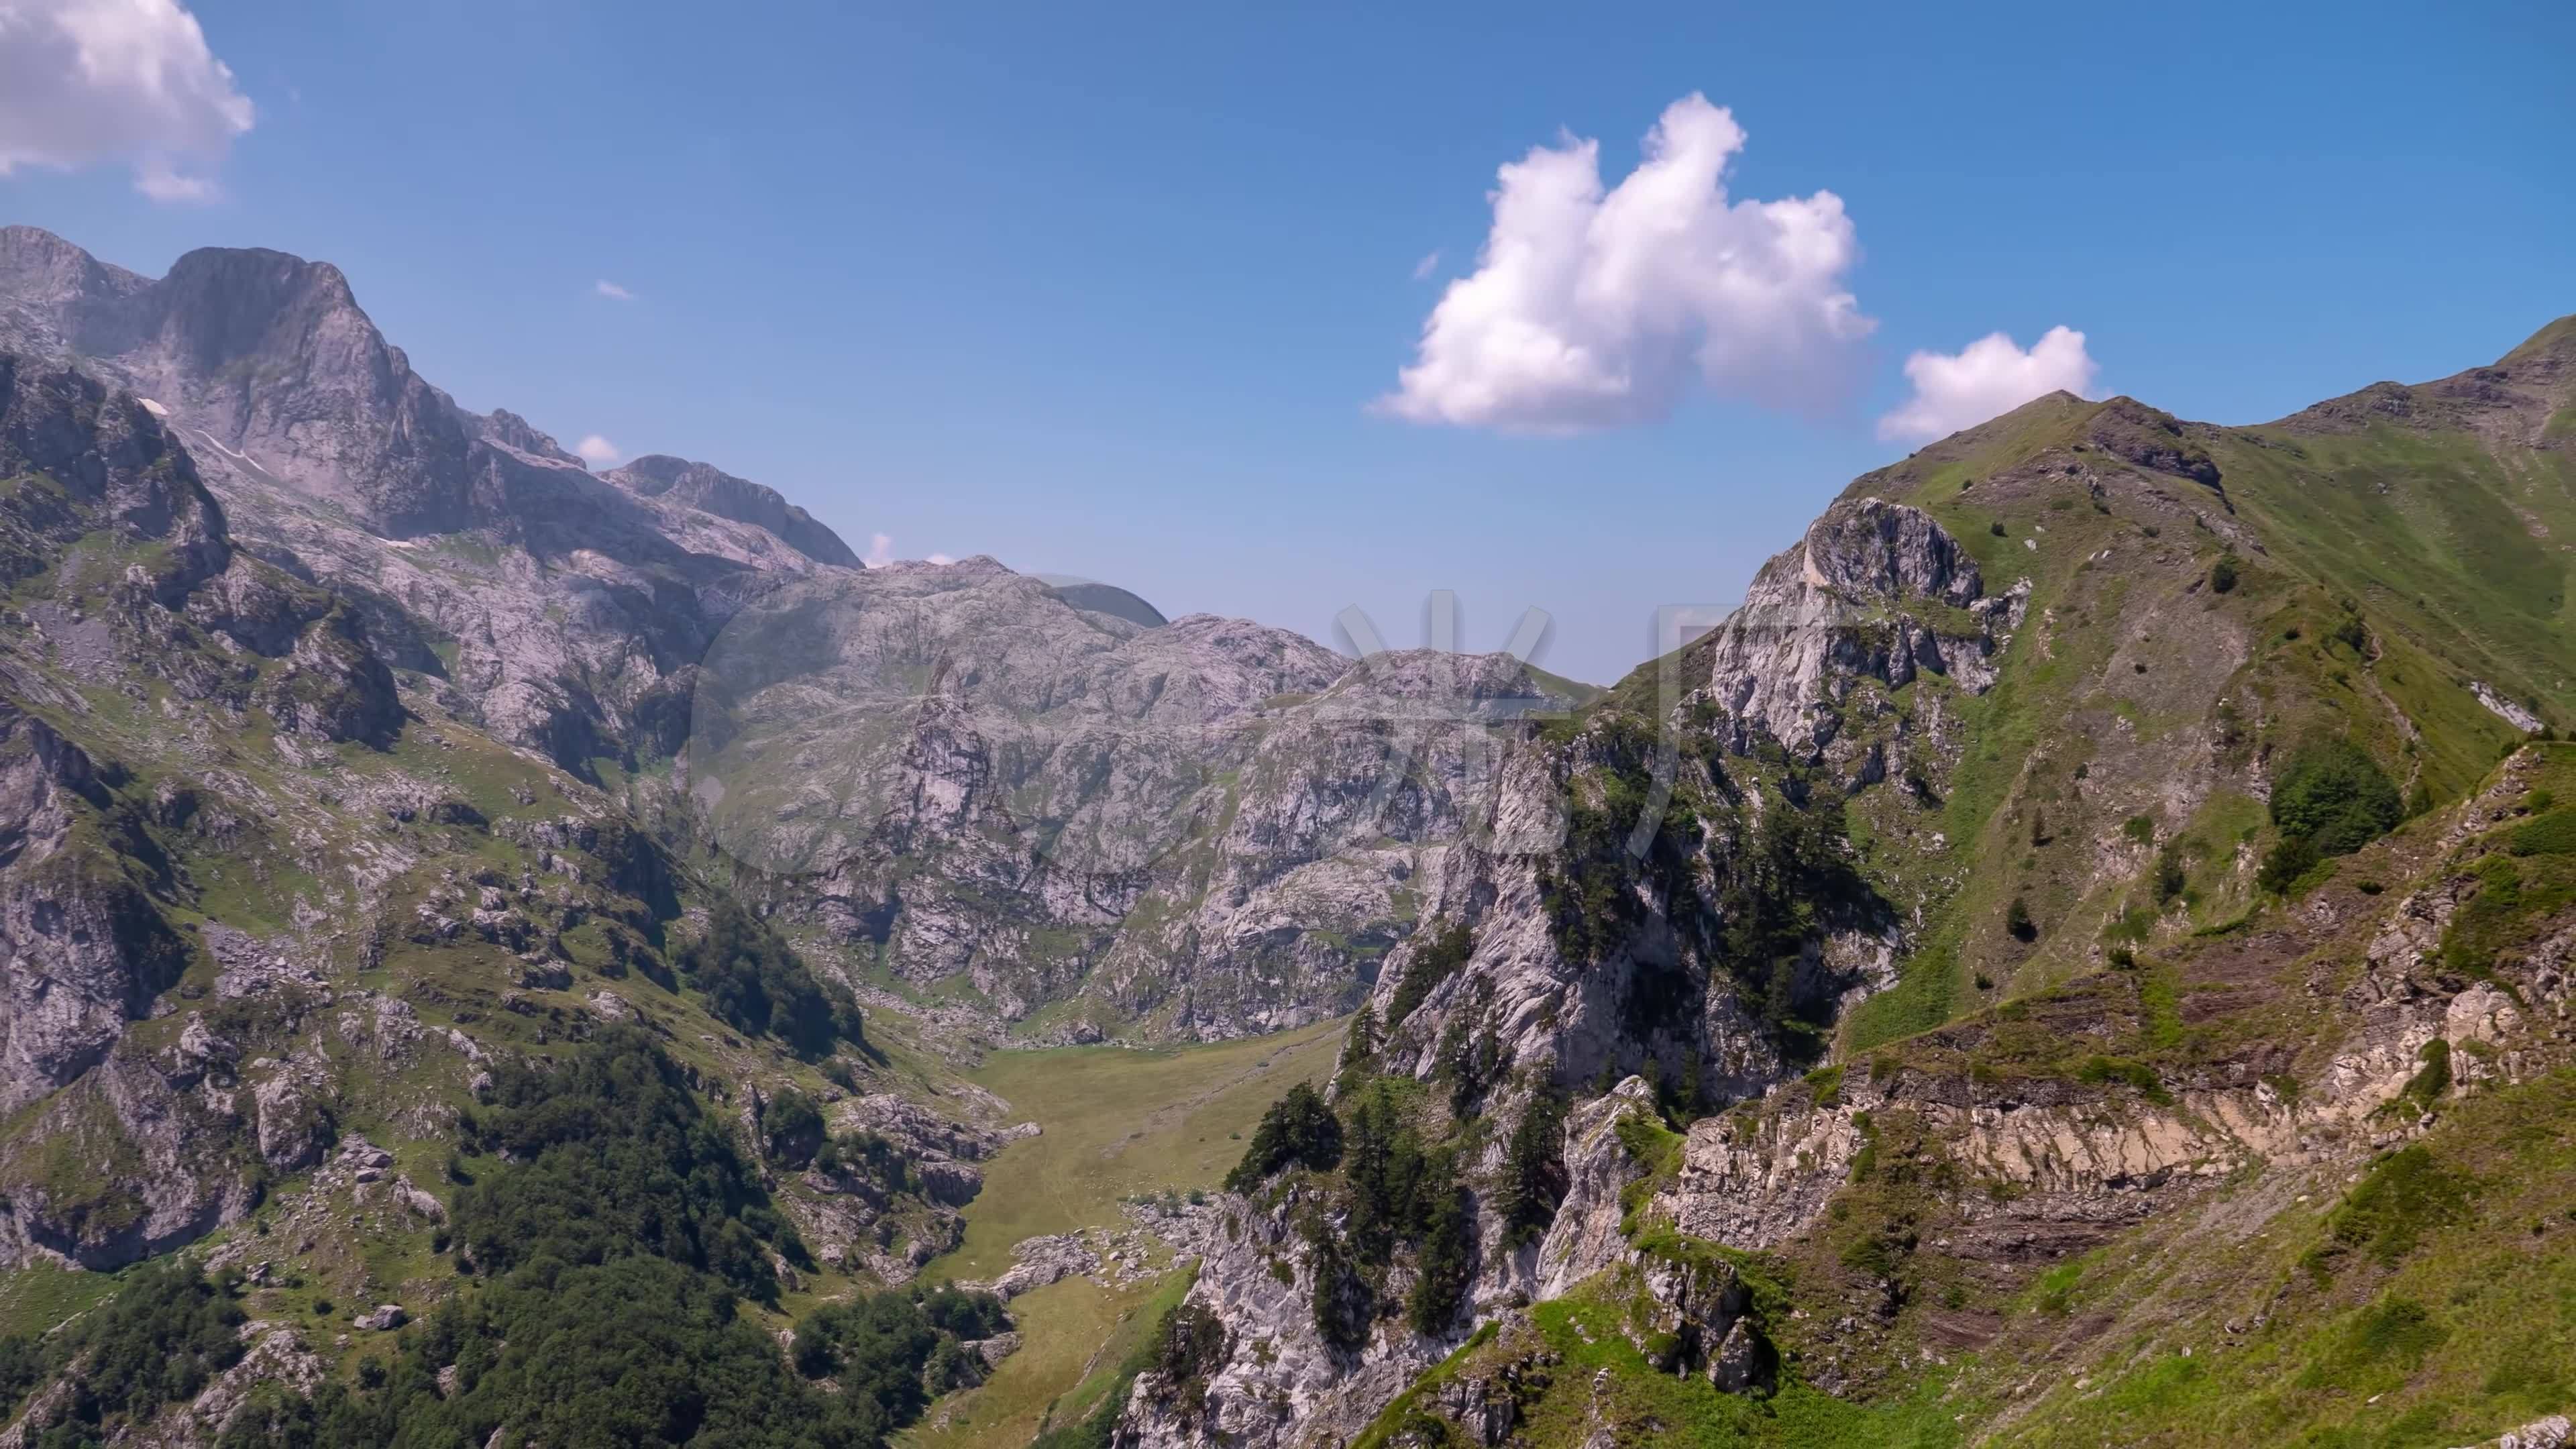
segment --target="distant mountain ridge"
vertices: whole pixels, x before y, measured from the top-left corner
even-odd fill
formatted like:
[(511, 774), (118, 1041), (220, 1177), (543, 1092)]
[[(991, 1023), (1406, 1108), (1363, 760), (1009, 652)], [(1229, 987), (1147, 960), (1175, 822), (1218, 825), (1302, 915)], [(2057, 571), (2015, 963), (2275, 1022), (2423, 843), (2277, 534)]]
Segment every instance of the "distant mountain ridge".
[[(1440, 661), (1398, 652), (1364, 668), (1292, 631), (1202, 616), (1173, 621), (1136, 594), (1094, 581), (1027, 578), (985, 558), (869, 570), (844, 540), (774, 490), (703, 462), (650, 454), (597, 474), (519, 414), (463, 410), (378, 332), (337, 267), (268, 250), (195, 250), (156, 281), (107, 265), (46, 231), (0, 228), (0, 349), (64, 361), (144, 400), (187, 448), (243, 551), (344, 601), (367, 647), (445, 711), (597, 784), (625, 778), (671, 838), (763, 871), (797, 865), (759, 890), (913, 988), (971, 992), (983, 1019), (1074, 1040), (1135, 1028), (1178, 1036), (1226, 1036), (1303, 1024), (1346, 1007), (1378, 958), (1410, 929), (1415, 876), (1471, 815), (1470, 763), (1449, 740), (1412, 745), (1392, 721), (1441, 713), (1451, 692), (1573, 704), (1571, 686), (1507, 660)], [(747, 674), (731, 669), (781, 600), (826, 611), (845, 658), (810, 658), (792, 648)]]
[[(0, 962), (0, 1269), (112, 1268), (193, 1248), (261, 1318), (218, 1380), (143, 1398), (114, 1441), (208, 1446), (256, 1413), (474, 1412), (480, 1384), (614, 1366), (669, 1291), (591, 1302), (573, 1337), (447, 1331), (506, 1301), (507, 1257), (614, 1203), (518, 1151), (533, 1086), (642, 1069), (680, 1113), (633, 1181), (724, 1161), (714, 1241), (660, 1248), (722, 1277), (740, 1362), (781, 1370), (772, 1298), (902, 1285), (949, 1248), (1012, 1114), (942, 1065), (986, 1042), (1241, 1036), (1354, 1010), (1329, 1090), (1283, 1099), (1224, 1192), (1139, 1205), (1134, 1223), (1198, 1262), (1182, 1301), (1072, 1439), (1142, 1449), (1630, 1443), (2353, 1443), (2564, 1442), (2576, 1266), (2566, 1192), (2576, 1141), (2576, 747), (2552, 736), (2576, 718), (2576, 318), (2454, 379), (2373, 387), (2256, 428), (2189, 423), (2134, 400), (2049, 395), (1861, 478), (1757, 573), (1740, 610), (1602, 692), (1501, 657), (1400, 650), (1354, 663), (1300, 635), (972, 559), (871, 569), (777, 494), (708, 466), (653, 456), (598, 477), (523, 417), (461, 411), (376, 334), (335, 269), (270, 252), (195, 252), (155, 282), (15, 228), (0, 234)], [(0, 1444), (79, 1435), (84, 1363), (43, 1295), (0, 1352)], [(507, 1232), (464, 1230), (512, 1182), (561, 1188)], [(1010, 1342), (978, 1338), (922, 1394), (972, 1381)], [(79, 1323), (135, 1325), (143, 1281)], [(495, 1409), (457, 1443), (534, 1438)]]
[(604, 480), (516, 413), (472, 414), (414, 372), (403, 352), (380, 336), (337, 267), (261, 249), (188, 252), (158, 281), (111, 266), (38, 228), (0, 228), (0, 348), (69, 361), (150, 401), (196, 454), (209, 486), (230, 506), (244, 547), (352, 599), (389, 662), (449, 679), (469, 716), (581, 773), (598, 757), (631, 760), (678, 746), (665, 701), (686, 696), (680, 673), (702, 652), (735, 597), (770, 575), (860, 563), (833, 532), (765, 487), (683, 459), (642, 458)]

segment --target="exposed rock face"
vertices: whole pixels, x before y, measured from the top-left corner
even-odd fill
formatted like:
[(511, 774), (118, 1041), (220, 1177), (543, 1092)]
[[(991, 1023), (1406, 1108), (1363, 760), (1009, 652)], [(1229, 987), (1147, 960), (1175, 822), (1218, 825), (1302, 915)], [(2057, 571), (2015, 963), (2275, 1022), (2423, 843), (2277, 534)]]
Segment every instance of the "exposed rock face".
[[(1394, 950), (1368, 1004), (1387, 1025), (1373, 1069), (1427, 1080), (1448, 1074), (1449, 1043), (1485, 1041), (1498, 1081), (1482, 1108), (1504, 1122), (1519, 1117), (1542, 1091), (1648, 1066), (1720, 1100), (1759, 1095), (1796, 1070), (1781, 1041), (1729, 978), (1735, 969), (1694, 919), (1707, 884), (1725, 880), (1759, 826), (1759, 809), (1740, 805), (1739, 830), (1703, 835), (1668, 867), (1656, 844), (1641, 859), (1624, 851), (1634, 818), (1613, 817), (1610, 855), (1587, 861), (1582, 826), (1568, 834), (1567, 811), (1618, 798), (1602, 780), (1654, 782), (1660, 758), (1667, 790), (1705, 791), (1718, 809), (1714, 770), (1647, 743), (1592, 731), (1560, 744), (1525, 735), (1501, 753), (1489, 830), (1444, 852), (1423, 875), (1424, 916), (1471, 927), (1470, 953), (1426, 989), (1405, 982), (1437, 940), (1419, 931)], [(1972, 618), (1973, 634), (1948, 624), (1950, 651), (1984, 659), (2017, 623), (2016, 596), (1988, 602), (1965, 550), (1920, 511), (1870, 500), (1831, 511), (1801, 546), (1767, 565), (1742, 611), (1681, 656), (1676, 697), (1658, 705), (1743, 754), (1768, 744), (1832, 767), (1809, 701), (1840, 705), (1861, 681), (1883, 689), (1950, 667), (1932, 628), (1893, 654), (1868, 637), (1913, 625), (1903, 610)], [(1211, 1246), (1190, 1299), (1235, 1326), (1242, 1345), (1207, 1385), (1203, 1419), (1177, 1418), (1151, 1381), (1140, 1383), (1126, 1420), (1137, 1444), (1327, 1445), (1347, 1439), (1457, 1339), (1417, 1337), (1398, 1321), (1380, 1320), (1355, 1354), (1325, 1345), (1311, 1323), (1313, 1255), (1291, 1226), (1306, 1211), (1293, 1189), (1277, 1204), (1242, 1203), (1243, 1231)], [(1629, 1186), (1650, 1170), (1621, 1144), (1619, 1119), (1656, 1110), (1654, 1091), (1632, 1075), (1610, 1092), (1575, 1106), (1564, 1125), (1564, 1195), (1542, 1240), (1513, 1252), (1483, 1250), (1469, 1292), (1476, 1321), (1567, 1292), (1609, 1270), (1634, 1268), (1661, 1322), (1643, 1328), (1661, 1358), (1739, 1390), (1770, 1374), (1770, 1350), (1745, 1323), (1747, 1292), (1722, 1265), (1641, 1259), (1623, 1229)], [(1832, 1003), (1886, 983), (1896, 940), (1880, 908), (1855, 900), (1820, 904), (1790, 976), (1804, 997)], [(1635, 906), (1608, 942), (1567, 936), (1568, 877), (1605, 869)], [(1462, 1387), (1467, 1422), (1507, 1428), (1509, 1402)], [(1479, 1194), (1478, 1242), (1507, 1240), (1492, 1194)], [(1475, 1166), (1490, 1173), (1503, 1163), (1497, 1132)]]
[[(29, 702), (61, 703), (37, 678), (46, 663), (76, 678), (108, 679), (130, 659), (181, 696), (265, 712), (279, 729), (323, 741), (384, 742), (403, 716), (391, 679), (355, 624), (326, 598), (230, 547), (223, 516), (151, 412), (83, 377), (0, 353), (0, 475), (11, 482), (0, 502), (0, 548), (21, 575), (75, 538), (109, 541), (64, 570), (77, 574), (25, 617), (23, 671), (7, 676)], [(149, 1014), (154, 997), (176, 981), (190, 952), (151, 899), (169, 869), (112, 789), (124, 781), (122, 766), (101, 765), (42, 718), (0, 696), (0, 947), (8, 972), (0, 1006), (0, 1104), (13, 1108), (65, 1086), (102, 1062), (126, 1023)], [(257, 664), (217, 664), (209, 632), (240, 658)]]
[(1295, 634), (1199, 615), (1152, 628), (1066, 603), (1041, 582), (979, 558), (946, 568), (914, 565), (814, 578), (754, 601), (732, 619), (700, 673), (687, 778), (721, 848), (754, 866), (802, 879), (793, 892), (838, 933), (919, 981), (963, 974), (1008, 1017), (1077, 993), (1098, 1004), (1096, 1020), (1150, 1018), (1171, 1031), (1213, 1037), (1300, 1025), (1344, 1007), (1380, 955), (1413, 928), (1418, 879), (1492, 808), (1492, 737), (1515, 713), (1570, 704), (1512, 659), (1390, 652), (1356, 665)]
[(0, 872), (0, 955), (6, 958), (5, 996), (0, 1001), (0, 1110), (13, 1110), (66, 1084), (100, 1061), (128, 1021), (148, 1014), (154, 997), (177, 977), (185, 951), (141, 893), (72, 838), (83, 805), (94, 809), (107, 798), (86, 755), (47, 726), (0, 701)]
[(645, 455), (605, 474), (607, 480), (641, 497), (685, 505), (692, 510), (765, 529), (814, 562), (855, 569), (862, 566), (860, 559), (836, 534), (770, 488), (723, 472), (708, 464), (662, 455)]
[[(708, 814), (719, 846), (758, 868), (788, 872), (776, 894), (915, 981), (963, 976), (1003, 1021), (1080, 996), (1051, 1032), (1073, 1040), (1140, 1018), (1156, 1033), (1218, 1037), (1299, 1025), (1345, 1007), (1417, 916), (1413, 903), (1435, 853), (1489, 809), (1488, 725), (1569, 703), (1515, 663), (1383, 654), (1364, 670), (1295, 633), (1203, 616), (1175, 621), (1108, 585), (1028, 579), (987, 560), (866, 572), (846, 543), (773, 491), (703, 463), (649, 455), (597, 478), (524, 417), (462, 411), (379, 335), (336, 268), (266, 251), (191, 252), (157, 282), (106, 266), (46, 232), (0, 230), (0, 344), (60, 358), (135, 393), (133, 436), (187, 443), (254, 570), (203, 557), (158, 587), (195, 595), (187, 616), (273, 659), (249, 700), (302, 738), (384, 742), (400, 724), (396, 671), (443, 710), (589, 778), (595, 765), (686, 755), (697, 801), (656, 800), (670, 830)], [(57, 628), (77, 648), (82, 620)]]
[(1559, 1297), (1593, 1275), (1629, 1259), (1632, 1251), (1624, 1230), (1623, 1192), (1651, 1169), (1631, 1156), (1618, 1138), (1618, 1121), (1632, 1112), (1656, 1113), (1654, 1093), (1641, 1078), (1630, 1076), (1607, 1093), (1575, 1106), (1565, 1126), (1566, 1195), (1536, 1253), (1531, 1295), (1539, 1299)]
[(1239, 1231), (1229, 1226), (1209, 1246), (1188, 1301), (1207, 1308), (1235, 1330), (1230, 1353), (1207, 1381), (1203, 1408), (1194, 1414), (1177, 1413), (1153, 1375), (1139, 1377), (1119, 1441), (1140, 1447), (1205, 1443), (1319, 1446), (1346, 1443), (1396, 1393), (1445, 1354), (1448, 1345), (1398, 1332), (1377, 1334), (1355, 1355), (1327, 1345), (1313, 1326), (1314, 1264), (1307, 1244), (1290, 1224), (1298, 1202), (1268, 1212), (1241, 1200), (1223, 1199), (1228, 1208), (1240, 1208)]
[(1918, 508), (1867, 498), (1835, 504), (1812, 525), (1802, 545), (1772, 559), (1758, 572), (1741, 609), (1682, 657), (1687, 687), (1704, 687), (1734, 727), (1729, 743), (1739, 754), (1766, 737), (1803, 754), (1833, 750), (1850, 693), (1865, 683), (1897, 690), (1923, 672), (1955, 678), (1969, 693), (1980, 692), (1994, 680), (1993, 659), (2020, 623), (2028, 586), (1989, 597), (1978, 568), (1953, 539)]
[(756, 571), (856, 565), (831, 531), (755, 484), (686, 464), (657, 485), (665, 459), (640, 460), (627, 488), (591, 477), (578, 461), (516, 414), (472, 415), (419, 377), (365, 316), (337, 268), (263, 250), (190, 252), (157, 282), (103, 264), (47, 232), (0, 228), (0, 347), (70, 360), (145, 398), (196, 452), (208, 484), (234, 508), (248, 550), (341, 595), (388, 664), (450, 678), (460, 707), (507, 738), (583, 771), (593, 755), (669, 751), (686, 727), (657, 735), (656, 701), (687, 688), (670, 680), (701, 652), (732, 597)]

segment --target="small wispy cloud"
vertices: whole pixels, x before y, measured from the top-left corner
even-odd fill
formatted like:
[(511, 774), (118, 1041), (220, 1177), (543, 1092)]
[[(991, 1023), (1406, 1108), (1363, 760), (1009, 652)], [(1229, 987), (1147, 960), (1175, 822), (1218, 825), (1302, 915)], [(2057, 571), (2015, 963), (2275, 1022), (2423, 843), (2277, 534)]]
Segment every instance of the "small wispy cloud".
[(1417, 281), (1426, 280), (1437, 269), (1442, 258), (1442, 251), (1435, 249), (1421, 258), (1412, 269), (1412, 278)]
[(592, 433), (581, 438), (574, 450), (578, 456), (593, 465), (605, 465), (615, 463), (622, 455), (621, 451), (609, 440), (600, 434)]
[(594, 295), (620, 302), (628, 302), (634, 300), (634, 293), (629, 289), (611, 280), (603, 278), (596, 281), (594, 285)]
[[(896, 561), (895, 542), (890, 533), (878, 532), (871, 535), (869, 549), (862, 560), (868, 568), (884, 568)], [(935, 552), (926, 556), (926, 562), (937, 565), (944, 565), (956, 562), (952, 556)]]

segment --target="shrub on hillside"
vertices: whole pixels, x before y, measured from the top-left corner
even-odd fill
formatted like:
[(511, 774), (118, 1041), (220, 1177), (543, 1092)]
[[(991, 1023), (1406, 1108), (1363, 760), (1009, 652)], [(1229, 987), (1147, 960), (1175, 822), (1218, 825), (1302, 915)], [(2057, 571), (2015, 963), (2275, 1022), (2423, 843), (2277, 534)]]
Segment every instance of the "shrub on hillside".
[(771, 1097), (761, 1110), (760, 1127), (767, 1155), (772, 1159), (800, 1169), (813, 1160), (826, 1138), (826, 1126), (818, 1105), (803, 1092), (789, 1086)]
[(2271, 796), (2270, 816), (2285, 838), (2307, 838), (2321, 857), (2350, 854), (2397, 826), (2406, 815), (2399, 789), (2368, 754), (2347, 739), (2326, 739), (2302, 747), (2278, 777)]
[(2509, 835), (2507, 844), (2511, 855), (2522, 856), (2576, 854), (2576, 806), (2535, 815), (2516, 826)]

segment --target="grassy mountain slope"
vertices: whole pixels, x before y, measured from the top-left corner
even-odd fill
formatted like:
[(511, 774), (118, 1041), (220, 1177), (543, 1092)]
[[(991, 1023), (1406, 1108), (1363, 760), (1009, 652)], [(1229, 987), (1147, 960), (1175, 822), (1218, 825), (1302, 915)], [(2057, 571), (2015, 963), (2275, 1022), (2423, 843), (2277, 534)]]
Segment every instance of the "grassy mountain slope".
[[(1368, 1424), (1361, 1443), (2465, 1444), (2565, 1410), (2566, 1136), (2554, 1127), (2576, 1052), (2563, 1023), (2576, 960), (2574, 749), (2548, 738), (2571, 718), (2569, 383), (2576, 323), (2557, 323), (2493, 367), (2415, 389), (2383, 385), (2257, 429), (2186, 424), (2128, 399), (2045, 398), (1854, 482), (1839, 508), (1878, 498), (1920, 509), (2015, 611), (1978, 662), (1978, 628), (1923, 592), (1798, 615), (1791, 581), (1843, 569), (1859, 511), (1772, 563), (1755, 590), (1788, 626), (1766, 658), (1829, 661), (1793, 722), (1736, 673), (1725, 630), (1645, 668), (1549, 735), (1576, 803), (1620, 780), (1619, 739), (1678, 729), (1677, 799), (1704, 821), (1717, 788), (1748, 809), (1830, 811), (1865, 886), (1903, 923), (1896, 983), (1842, 1015), (1819, 1069), (1729, 1105), (1665, 1074), (1622, 1106), (1556, 1063), (1585, 1131), (1567, 1127), (1560, 1213), (1618, 1220), (1625, 1246), (1599, 1276), (1521, 1309), (1502, 1290), (1532, 1281), (1498, 1232), (1516, 1220), (1510, 1117), (1465, 1136), (1429, 1120), (1425, 1142), (1455, 1144), (1483, 1201), (1478, 1331)], [(1612, 886), (1639, 893), (1638, 942), (1710, 899), (1696, 860), (1650, 855)], [(1190, 1413), (1242, 1425), (1190, 1399), (1260, 1381), (1235, 1362), (1152, 1385), (1144, 1443), (1189, 1442)], [(1357, 1186), (1292, 1170), (1253, 1202), (1332, 1221)], [(1512, 987), (1481, 955), (1429, 1001)], [(1506, 1086), (1541, 1110), (1550, 1063), (1522, 1055)], [(1900, 665), (1927, 631), (1949, 656), (1947, 669)], [(1366, 1360), (1427, 1345), (1381, 1325)], [(1414, 1059), (1434, 1083), (1456, 1081), (1446, 1053)], [(1717, 698), (1669, 695), (1671, 679), (1715, 681)], [(1399, 1255), (1381, 1304), (1416, 1271)]]
[[(0, 1112), (0, 1258), (13, 1268), (0, 1327), (0, 1415), (47, 1445), (141, 1431), (206, 1443), (257, 1382), (279, 1444), (346, 1410), (324, 1443), (383, 1442), (382, 1414), (433, 1415), (406, 1374), (543, 1374), (528, 1352), (572, 1377), (608, 1372), (607, 1322), (653, 1304), (672, 1350), (776, 1380), (737, 1442), (872, 1443), (886, 1422), (793, 1440), (839, 1412), (777, 1360), (769, 1333), (890, 1282), (953, 1243), (1001, 1108), (887, 1034), (873, 1041), (845, 993), (630, 817), (624, 801), (454, 716), (435, 680), (377, 662), (358, 623), (332, 595), (235, 548), (222, 514), (152, 410), (83, 376), (0, 357), (0, 942), (8, 957), (6, 1112)], [(547, 1394), (516, 1379), (462, 1412), (477, 1444)], [(211, 1332), (202, 1372), (153, 1376), (150, 1343)], [(627, 1086), (618, 1110), (572, 1092), (584, 1064), (608, 1059)], [(381, 1303), (450, 1327), (400, 1336), (364, 1320)]]

